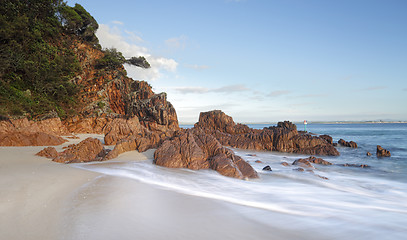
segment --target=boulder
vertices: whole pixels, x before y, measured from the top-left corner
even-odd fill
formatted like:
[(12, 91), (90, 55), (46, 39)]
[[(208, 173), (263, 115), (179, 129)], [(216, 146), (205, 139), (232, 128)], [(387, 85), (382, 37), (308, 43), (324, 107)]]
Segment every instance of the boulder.
[(104, 126), (104, 131), (105, 135), (104, 140), (106, 145), (111, 145), (116, 144), (116, 142), (129, 136), (141, 133), (144, 131), (137, 117), (135, 117), (128, 119), (120, 118), (116, 118), (111, 121)]
[(53, 159), (53, 161), (63, 163), (75, 163), (95, 161), (101, 161), (106, 154), (106, 150), (104, 148), (102, 144), (99, 139), (89, 137), (79, 143), (74, 145), (60, 153), (57, 157)]
[(340, 139), (338, 142), (339, 144), (343, 146), (352, 148), (356, 148), (358, 147), (356, 142), (351, 141), (349, 142), (345, 141), (344, 139)]
[(304, 168), (309, 168), (314, 169), (314, 168), (311, 163), (310, 163), (308, 159), (299, 159), (295, 160), (292, 164), (292, 165), (296, 165), (301, 167)]
[(272, 171), (271, 167), (268, 165), (266, 166), (261, 170), (266, 171)]
[(366, 153), (367, 156), (371, 156), (372, 154), (369, 152)]
[(55, 159), (58, 155), (58, 153), (54, 147), (48, 147), (46, 148), (45, 148), (36, 154), (38, 156), (40, 156), (53, 159), (54, 157)]
[(249, 178), (257, 178), (257, 172), (245, 161), (240, 157), (236, 155), (230, 150), (225, 148), (212, 136), (207, 134), (202, 131), (194, 129), (188, 129), (190, 130), (180, 131), (171, 139), (165, 140), (154, 153), (154, 163), (158, 165), (173, 168), (186, 168), (195, 170), (202, 169), (212, 169), (225, 176), (242, 179)]
[(376, 154), (378, 157), (390, 157), (391, 155), (390, 151), (387, 150), (383, 148), (379, 145), (377, 145), (377, 149)]
[(338, 166), (349, 167), (364, 168), (370, 168), (370, 166), (365, 164), (352, 164), (346, 163), (344, 164), (337, 164)]
[(289, 166), (291, 165), (287, 162), (282, 162), (281, 165), (285, 166)]
[(327, 135), (320, 135), (319, 137), (325, 140), (327, 143), (332, 144), (333, 144), (333, 138), (331, 136)]

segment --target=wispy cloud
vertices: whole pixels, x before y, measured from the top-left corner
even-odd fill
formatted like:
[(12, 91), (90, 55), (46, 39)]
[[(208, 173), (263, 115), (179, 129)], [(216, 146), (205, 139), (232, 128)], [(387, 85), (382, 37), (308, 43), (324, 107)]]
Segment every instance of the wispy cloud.
[(119, 25), (123, 25), (124, 23), (120, 21), (115, 20), (111, 22), (114, 24)]
[(270, 92), (267, 96), (272, 97), (278, 97), (284, 95), (290, 94), (291, 92), (292, 91), (282, 90), (278, 90)]
[(172, 38), (165, 40), (165, 42), (166, 46), (170, 48), (172, 50), (181, 50), (185, 49), (187, 40), (188, 39), (187, 36), (183, 35), (180, 35), (182, 36)]
[(210, 67), (207, 65), (201, 65), (193, 64), (195, 65), (188, 64), (183, 65), (188, 68), (199, 70), (209, 69), (208, 68)]
[(126, 66), (126, 69), (129, 75), (130, 76), (137, 79), (153, 81), (159, 79), (162, 75), (164, 71), (175, 72), (177, 68), (178, 64), (174, 59), (167, 58), (159, 56), (155, 56), (151, 54), (148, 48), (139, 45), (135, 43), (129, 43), (129, 38), (132, 38), (137, 41), (142, 39), (138, 38), (137, 34), (127, 31), (122, 31), (116, 26), (111, 27), (104, 24), (100, 24), (97, 32), (96, 33), (102, 47), (109, 48), (113, 47), (117, 49), (127, 58), (133, 57), (144, 56), (150, 64), (151, 68), (147, 69), (131, 66)]
[(293, 97), (296, 98), (311, 98), (322, 97), (326, 97), (329, 95), (327, 94), (318, 94), (314, 93), (316, 94), (305, 94)]
[(245, 86), (241, 84), (237, 84), (239, 85), (229, 85), (217, 88), (196, 87), (177, 87), (176, 86), (175, 91), (182, 94), (189, 94), (193, 93), (198, 94), (203, 94), (212, 92), (221, 93), (231, 93), (249, 91), (251, 90)]
[(356, 90), (359, 91), (369, 91), (380, 90), (388, 88), (385, 86), (371, 86), (373, 87), (369, 87)]

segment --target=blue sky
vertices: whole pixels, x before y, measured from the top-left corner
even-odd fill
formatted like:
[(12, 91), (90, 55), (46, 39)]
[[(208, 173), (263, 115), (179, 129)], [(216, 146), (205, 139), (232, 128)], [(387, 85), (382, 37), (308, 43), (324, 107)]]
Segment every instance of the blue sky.
[(69, 5), (81, 4), (93, 15), (100, 25), (97, 34), (103, 47), (115, 47), (127, 57), (144, 55), (152, 65), (151, 69), (145, 70), (126, 66), (129, 76), (135, 79), (148, 81), (156, 92), (166, 92), (177, 111), (180, 122), (196, 122), (200, 112), (219, 108), (233, 117), (238, 122), (274, 122), (283, 120), (300, 121), (306, 119), (310, 121), (407, 120), (407, 1), (385, 0), (380, 1), (368, 0), (337, 1), (323, 0), (250, 0), (160, 1), (156, 0), (130, 1), (105, 1), (87, 0), (83, 1), (68, 1)]

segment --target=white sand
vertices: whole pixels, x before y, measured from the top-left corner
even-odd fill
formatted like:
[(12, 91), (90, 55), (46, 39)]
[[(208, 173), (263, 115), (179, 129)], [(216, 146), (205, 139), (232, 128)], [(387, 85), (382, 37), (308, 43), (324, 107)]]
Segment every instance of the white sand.
[[(293, 239), (306, 238), (297, 233), (278, 230), (262, 225), (251, 219), (245, 218), (236, 211), (236, 206), (219, 201), (182, 194), (162, 189), (130, 179), (105, 175), (76, 168), (69, 165), (55, 163), (48, 159), (33, 155), (45, 147), (0, 147), (0, 239), (43, 239), (147, 239)], [(132, 152), (126, 154), (121, 158), (142, 159), (151, 158), (153, 151), (149, 151), (143, 154)], [(249, 211), (244, 207), (240, 207), (240, 211)]]

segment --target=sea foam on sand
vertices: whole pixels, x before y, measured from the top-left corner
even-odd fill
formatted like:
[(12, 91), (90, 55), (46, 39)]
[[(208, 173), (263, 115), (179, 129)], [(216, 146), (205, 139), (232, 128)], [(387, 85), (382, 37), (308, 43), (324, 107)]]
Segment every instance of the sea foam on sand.
[[(278, 230), (248, 218), (236, 211), (236, 207), (221, 201), (187, 195), (163, 189), (128, 178), (106, 175), (81, 169), (68, 165), (53, 162), (49, 159), (34, 155), (45, 147), (0, 147), (0, 239), (88, 239), (234, 239), (299, 239), (319, 239), (314, 235), (305, 236), (295, 232)], [(121, 161), (126, 159), (139, 160), (152, 159), (153, 150), (142, 154), (134, 151), (119, 156), (116, 160)], [(81, 135), (81, 139), (72, 140), (58, 147), (58, 151), (68, 144), (76, 143), (89, 135)], [(242, 212), (250, 210), (243, 206), (238, 206)]]

